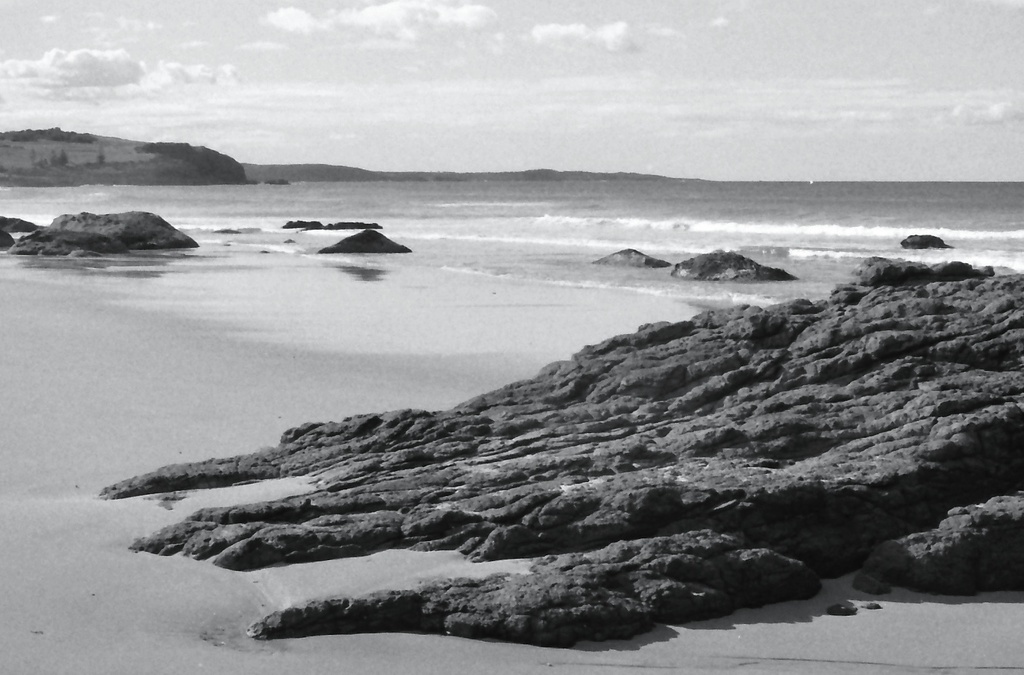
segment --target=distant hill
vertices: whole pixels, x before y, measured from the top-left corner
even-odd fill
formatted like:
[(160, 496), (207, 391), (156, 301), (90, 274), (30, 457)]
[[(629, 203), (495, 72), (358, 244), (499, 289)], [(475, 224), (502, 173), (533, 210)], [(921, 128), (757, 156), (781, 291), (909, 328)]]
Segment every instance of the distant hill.
[(244, 164), (246, 172), (250, 179), (260, 182), (286, 181), (291, 182), (448, 182), (497, 181), (514, 182), (623, 180), (678, 180), (663, 176), (634, 173), (606, 173), (575, 171), (558, 171), (546, 169), (506, 172), (482, 172), (478, 173), (446, 172), (397, 172), (375, 171), (351, 167), (319, 164), (270, 165)]
[(154, 185), (186, 185), (241, 184), (249, 182), (243, 166), (231, 157), (204, 147), (198, 147), (183, 143), (152, 143), (53, 129), (0, 132), (0, 186), (52, 187), (93, 184)]

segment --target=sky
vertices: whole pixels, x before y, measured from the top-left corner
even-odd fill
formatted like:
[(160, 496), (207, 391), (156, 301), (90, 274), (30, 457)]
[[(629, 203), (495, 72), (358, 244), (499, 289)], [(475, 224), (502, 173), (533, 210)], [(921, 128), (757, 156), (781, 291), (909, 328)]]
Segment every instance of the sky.
[(0, 0), (0, 129), (59, 128), (144, 141), (182, 141), (210, 147), (249, 163), (326, 163), (380, 170), (509, 171), (535, 168), (635, 172), (720, 180), (1024, 180), (1024, 0), (177, 0), (157, 3), (138, 0)]

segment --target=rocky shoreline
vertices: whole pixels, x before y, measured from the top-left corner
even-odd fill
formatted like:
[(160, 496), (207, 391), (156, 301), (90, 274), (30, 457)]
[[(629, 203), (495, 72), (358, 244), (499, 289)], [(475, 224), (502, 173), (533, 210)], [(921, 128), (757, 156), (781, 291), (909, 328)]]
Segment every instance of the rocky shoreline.
[[(1024, 589), (1019, 560), (1024, 457), (1024, 275), (999, 276), (958, 263), (932, 266), (873, 259), (864, 264), (855, 283), (839, 287), (828, 299), (706, 312), (687, 322), (649, 325), (590, 347), (538, 374), (443, 412), (406, 410), (303, 425), (285, 432), (278, 446), (249, 455), (167, 467), (108, 487), (102, 495), (113, 498), (224, 486), (282, 476), (309, 476), (317, 481), (316, 492), (271, 502), (202, 510), (133, 544), (136, 550), (165, 555), (180, 553), (235, 570), (367, 554), (390, 548), (460, 551), (474, 560), (531, 558), (533, 573), (436, 582), (418, 589), (319, 601), (271, 614), (249, 629), (258, 638), (373, 631), (424, 631), (556, 646), (637, 635), (659, 622), (674, 623), (725, 615), (736, 609), (813, 596), (821, 579), (864, 569), (864, 586), (904, 585), (934, 592)], [(958, 584), (935, 585), (947, 568), (958, 571)]]

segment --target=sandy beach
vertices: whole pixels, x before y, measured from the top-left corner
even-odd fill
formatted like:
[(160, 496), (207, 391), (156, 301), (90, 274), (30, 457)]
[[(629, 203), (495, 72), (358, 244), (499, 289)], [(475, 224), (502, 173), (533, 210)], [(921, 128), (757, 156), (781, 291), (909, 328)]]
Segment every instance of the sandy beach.
[[(172, 504), (141, 498), (112, 502), (95, 497), (104, 485), (168, 463), (244, 453), (275, 442), (282, 431), (301, 422), (404, 407), (440, 409), (524, 376), (586, 344), (650, 321), (683, 319), (694, 310), (670, 298), (643, 295), (612, 303), (609, 291), (543, 286), (412, 268), (393, 269), (371, 284), (356, 270), (341, 270), (295, 257), (174, 258), (103, 269), (28, 266), (20, 261), (0, 259), (0, 373), (3, 377), (0, 494), (0, 572), (7, 581), (0, 619), (0, 648), (6, 673), (403, 673), (668, 672), (821, 673), (1024, 671), (1024, 649), (1018, 635), (1024, 620), (1024, 593), (986, 594), (966, 601), (904, 592), (873, 598), (854, 592), (848, 578), (828, 581), (819, 597), (679, 627), (663, 627), (634, 641), (591, 644), (563, 650), (415, 635), (361, 635), (257, 643), (243, 636), (244, 627), (267, 612), (316, 595), (407, 587), (429, 577), (523, 569), (517, 561), (472, 566), (453, 553), (390, 552), (366, 558), (236, 573), (179, 557), (164, 558), (129, 552), (130, 541), (203, 506), (246, 502), (305, 491), (301, 480), (283, 480), (192, 495)], [(882, 605), (850, 617), (827, 616), (824, 609), (839, 600)]]

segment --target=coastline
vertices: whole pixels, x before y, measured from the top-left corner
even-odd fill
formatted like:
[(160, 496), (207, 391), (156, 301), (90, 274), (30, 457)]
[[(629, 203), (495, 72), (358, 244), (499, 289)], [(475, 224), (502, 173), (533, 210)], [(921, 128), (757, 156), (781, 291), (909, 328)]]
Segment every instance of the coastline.
[[(479, 355), (423, 356), (346, 354), (341, 350), (314, 350), (238, 330), (238, 324), (135, 300), (122, 275), (100, 282), (50, 269), (29, 274), (4, 261), (0, 274), (4, 286), (2, 336), (8, 349), (0, 364), (20, 386), (4, 389), (6, 467), (0, 509), (5, 550), (0, 565), (7, 578), (22, 580), (9, 591), (0, 627), (11, 667), (25, 671), (62, 673), (177, 672), (261, 673), (361, 671), (437, 673), (475, 669), (485, 662), (494, 673), (567, 672), (634, 672), (638, 669), (685, 669), (689, 672), (907, 672), (927, 667), (966, 673), (979, 668), (1013, 669), (1024, 658), (1012, 633), (1024, 618), (1024, 593), (995, 593), (963, 601), (899, 591), (881, 600), (884, 610), (847, 617), (825, 616), (824, 607), (838, 600), (862, 600), (845, 578), (826, 582), (824, 592), (811, 600), (739, 612), (723, 619), (666, 628), (629, 642), (584, 643), (572, 651), (417, 635), (361, 635), (256, 643), (242, 635), (247, 623), (277, 606), (319, 593), (327, 579), (341, 592), (370, 591), (400, 577), (402, 587), (420, 578), (484, 572), (456, 555), (407, 552), (237, 574), (187, 559), (131, 554), (127, 544), (199, 507), (259, 500), (304, 491), (301, 481), (277, 481), (208, 492), (168, 504), (142, 497), (112, 503), (94, 497), (100, 485), (166, 463), (243, 453), (273, 442), (284, 428), (307, 420), (414, 405), (439, 408), (536, 370), (544, 345), (529, 358), (521, 354), (481, 374)], [(203, 276), (187, 271), (177, 276), (185, 288)], [(534, 289), (535, 300), (550, 300), (548, 288)], [(528, 319), (531, 311), (524, 295), (521, 310)]]

